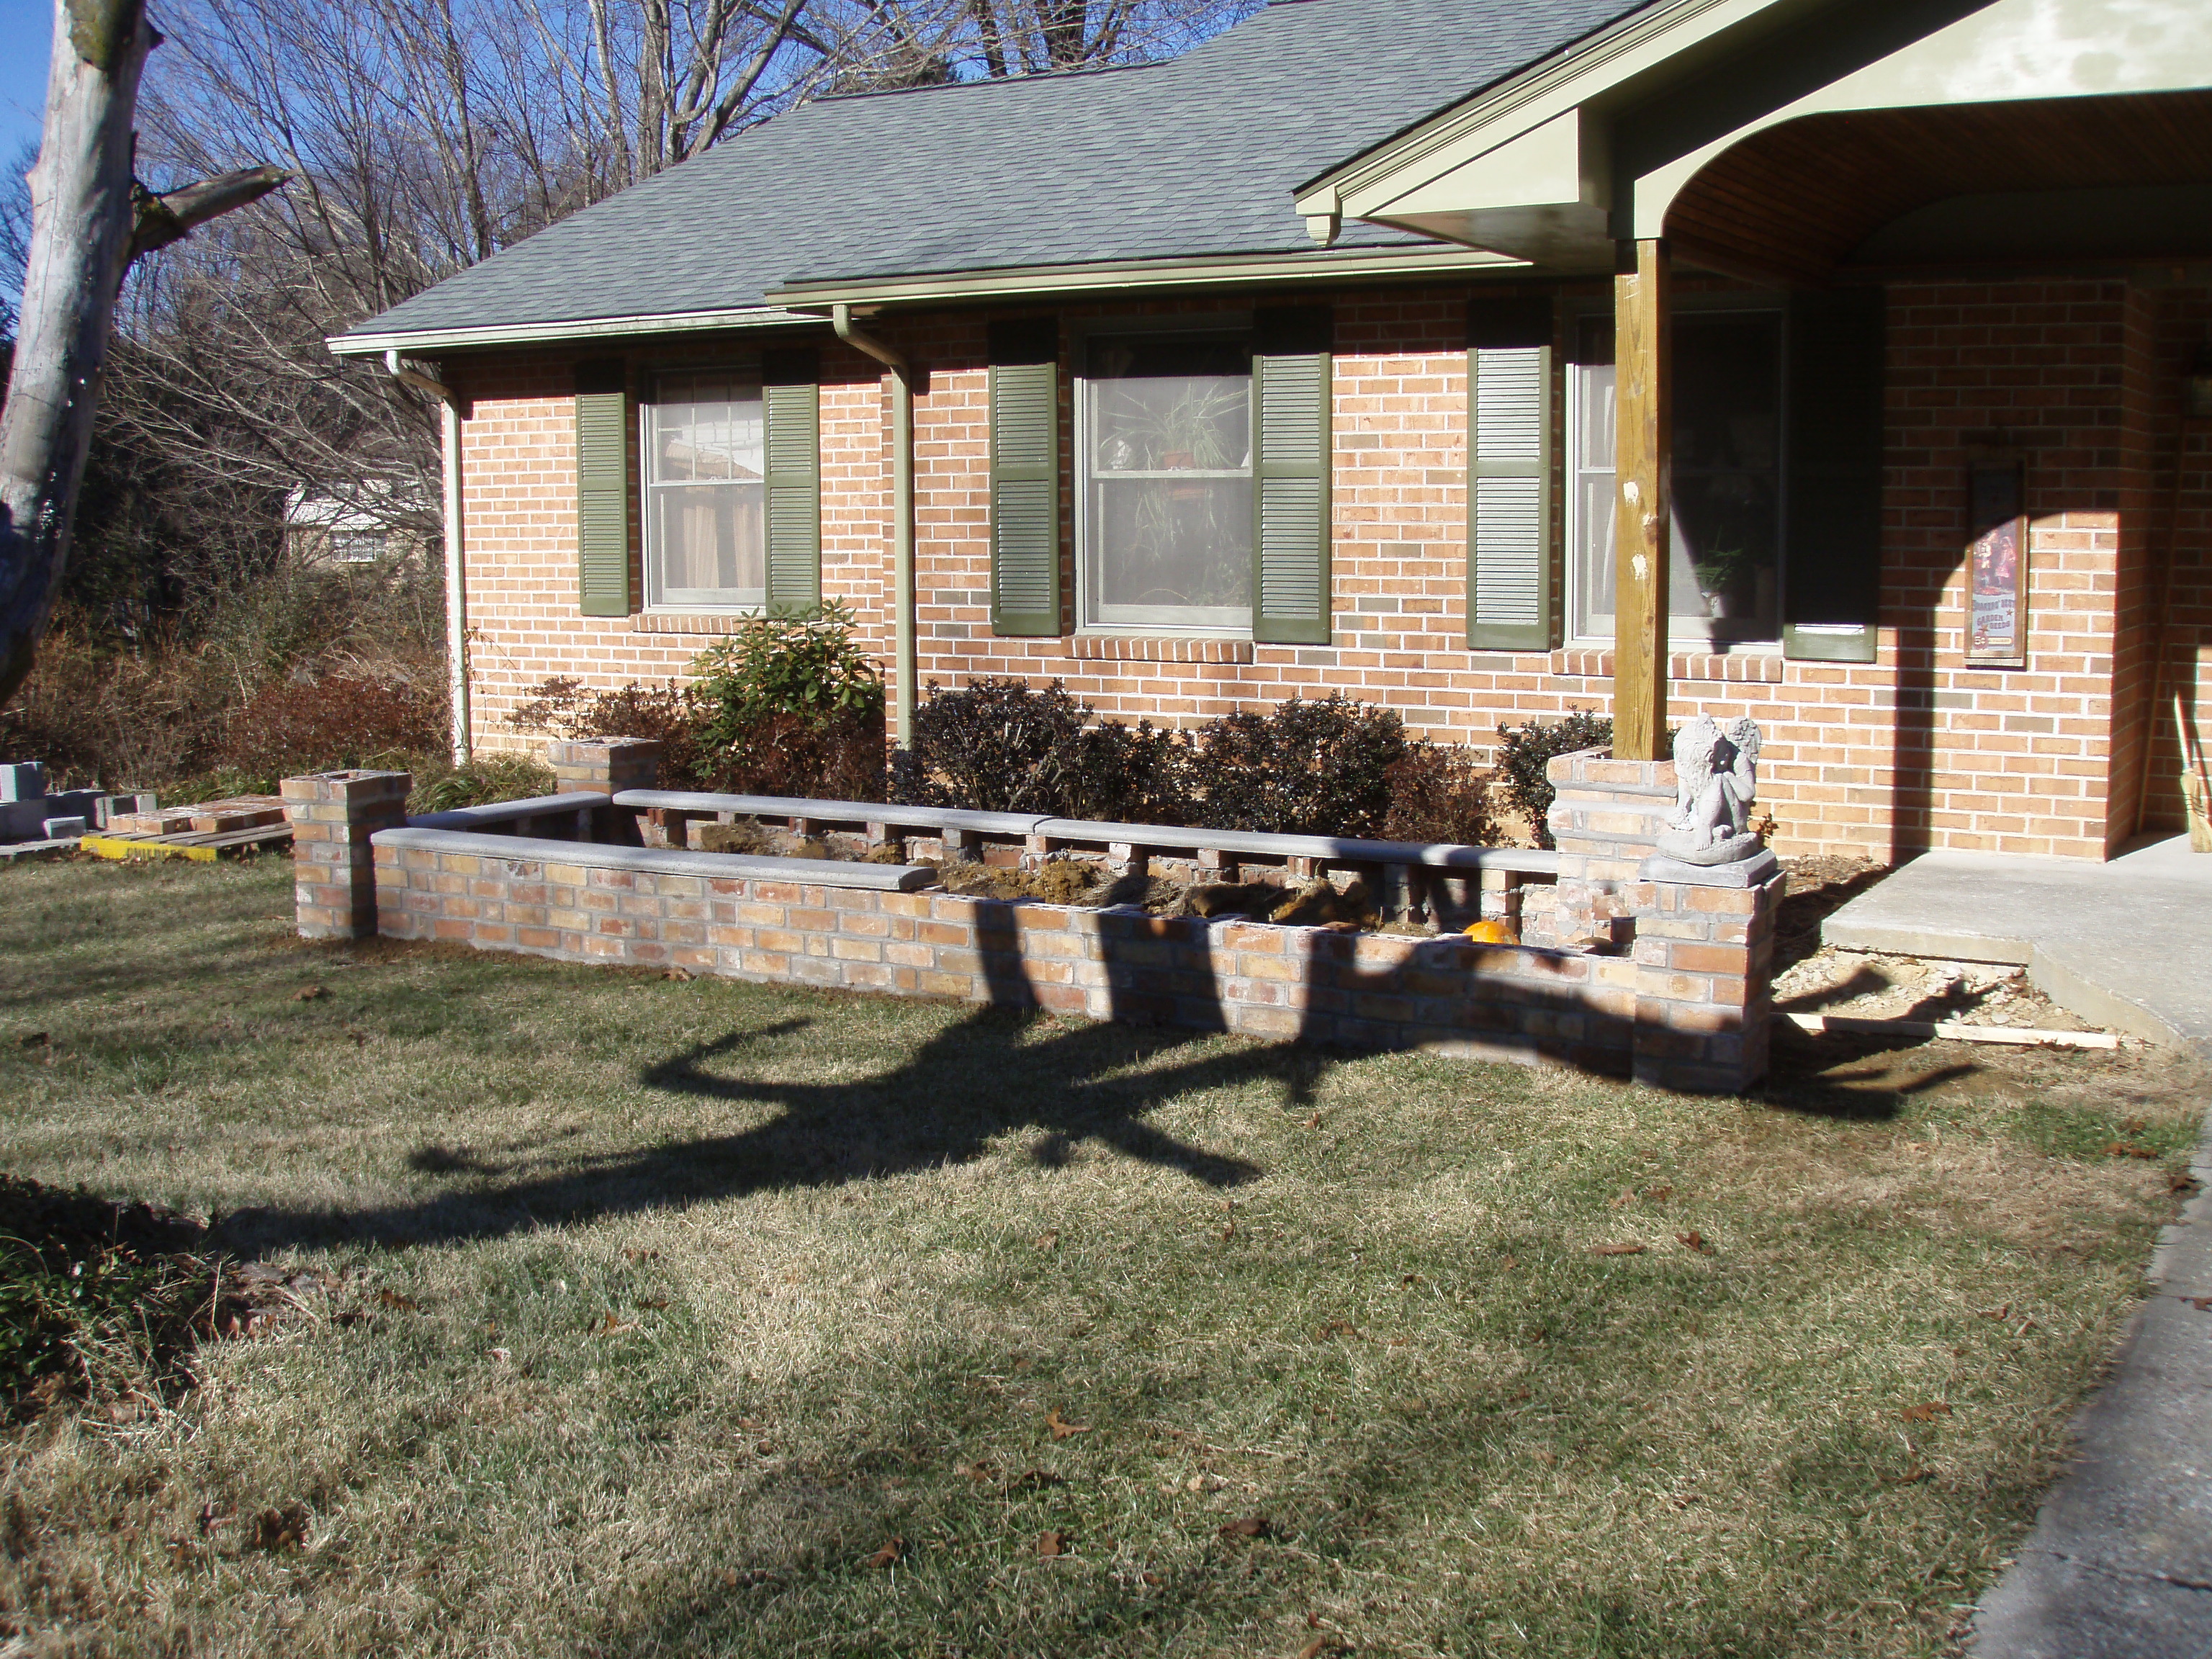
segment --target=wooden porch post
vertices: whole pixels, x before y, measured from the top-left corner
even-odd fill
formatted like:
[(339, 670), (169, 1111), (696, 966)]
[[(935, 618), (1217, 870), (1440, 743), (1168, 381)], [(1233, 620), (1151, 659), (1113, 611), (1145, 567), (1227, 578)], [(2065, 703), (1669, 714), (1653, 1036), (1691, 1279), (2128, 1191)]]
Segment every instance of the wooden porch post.
[(1613, 753), (1617, 759), (1661, 761), (1666, 726), (1669, 544), (1671, 511), (1671, 321), (1669, 261), (1664, 240), (1651, 239), (1621, 245), (1623, 271), (1616, 276), (1616, 580)]

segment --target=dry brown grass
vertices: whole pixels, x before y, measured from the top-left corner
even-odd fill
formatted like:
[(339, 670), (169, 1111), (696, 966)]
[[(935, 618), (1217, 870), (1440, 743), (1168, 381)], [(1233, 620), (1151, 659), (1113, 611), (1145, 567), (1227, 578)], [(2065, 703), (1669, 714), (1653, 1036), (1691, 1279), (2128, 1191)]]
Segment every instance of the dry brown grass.
[[(417, 947), (311, 948), (284, 943), (285, 871), (60, 867), (0, 872), (0, 1145), (16, 1173), (227, 1213), (242, 1248), (331, 1276), (273, 1335), (214, 1350), (203, 1386), (141, 1423), (57, 1413), (0, 1448), (0, 1603), (27, 1652), (1304, 1654), (1317, 1641), (1373, 1654), (1930, 1655), (2022, 1532), (2131, 1301), (2202, 1096), (2197, 1074), (2162, 1057), (1796, 1048), (1765, 1099), (1713, 1100), (1416, 1056), (1340, 1057), (986, 1012), (561, 967)], [(16, 1026), (49, 1030), (51, 1065), (15, 1047)]]

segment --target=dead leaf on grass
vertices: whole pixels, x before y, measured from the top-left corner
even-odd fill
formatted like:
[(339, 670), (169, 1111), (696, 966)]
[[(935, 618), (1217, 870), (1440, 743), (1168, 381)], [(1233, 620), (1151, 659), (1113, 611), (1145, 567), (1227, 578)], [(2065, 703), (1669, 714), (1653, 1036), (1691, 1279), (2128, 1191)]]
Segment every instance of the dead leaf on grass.
[(665, 1297), (651, 1297), (638, 1299), (634, 1305), (638, 1309), (643, 1310), (659, 1310), (666, 1309), (670, 1304), (669, 1299)]
[(1299, 1650), (1297, 1659), (1322, 1659), (1322, 1656), (1351, 1653), (1352, 1650), (1342, 1641), (1333, 1636), (1322, 1636), (1315, 1638)]
[(1649, 1201), (1658, 1203), (1664, 1203), (1671, 1198), (1673, 1191), (1671, 1185), (1660, 1185), (1646, 1189), (1643, 1196)]
[(310, 1513), (303, 1504), (294, 1502), (262, 1511), (256, 1518), (247, 1547), (273, 1553), (298, 1549), (305, 1544), (310, 1523)]
[(1408, 1286), (1415, 1285), (1425, 1282), (1424, 1276), (1418, 1273), (1407, 1273), (1401, 1276), (1401, 1285)]
[(1358, 1334), (1356, 1328), (1349, 1321), (1340, 1319), (1326, 1322), (1316, 1330), (1314, 1340), (1325, 1341), (1338, 1336), (1356, 1338)]
[(2174, 1195), (2183, 1197), (2193, 1196), (2202, 1189), (2202, 1183), (2192, 1176), (2185, 1172), (2174, 1172), (2169, 1176), (2168, 1183), (2169, 1192)]
[(988, 1482), (997, 1479), (1000, 1472), (997, 1467), (987, 1462), (960, 1463), (955, 1466), (955, 1474), (977, 1482)]
[(1693, 1252), (1704, 1254), (1713, 1253), (1714, 1247), (1696, 1231), (1676, 1234), (1677, 1241)]
[(622, 1252), (623, 1257), (633, 1262), (641, 1262), (660, 1260), (660, 1252), (654, 1250), (624, 1247)]
[(1939, 1417), (1947, 1417), (1953, 1414), (1951, 1405), (1942, 1401), (1934, 1401), (1904, 1408), (1901, 1413), (1903, 1419), (1908, 1422), (1929, 1422)]
[(1066, 1485), (1066, 1478), (1060, 1474), (1038, 1468), (1031, 1468), (1008, 1483), (1008, 1491), (1012, 1492), (1041, 1489)]
[(605, 1315), (601, 1322), (592, 1328), (594, 1334), (601, 1335), (609, 1335), (638, 1328), (638, 1322), (622, 1319), (614, 1310), (610, 1310)]
[(2180, 1296), (2177, 1298), (2201, 1311), (2212, 1311), (2212, 1296), (2198, 1297)]
[(1048, 1412), (1047, 1424), (1054, 1439), (1057, 1441), (1077, 1434), (1091, 1432), (1091, 1426), (1068, 1422), (1063, 1419), (1056, 1406)]
[(1258, 1539), (1272, 1536), (1273, 1528), (1270, 1521), (1266, 1516), (1254, 1516), (1228, 1522), (1218, 1528), (1218, 1534), (1222, 1538), (1234, 1540)]
[(903, 1553), (903, 1540), (895, 1535), (867, 1558), (866, 1565), (872, 1569), (886, 1569), (892, 1566), (902, 1559)]
[(307, 1002), (326, 999), (330, 994), (326, 988), (318, 984), (306, 987), (295, 993), (292, 1000)]
[(421, 1312), (420, 1304), (412, 1298), (388, 1288), (379, 1289), (377, 1298), (380, 1305), (399, 1311)]
[(1897, 1476), (1885, 1475), (1881, 1477), (1886, 1484), (1900, 1485), (1915, 1484), (1931, 1478), (1932, 1471), (1916, 1462)]
[(1050, 1251), (1055, 1249), (1060, 1239), (1060, 1233), (1056, 1230), (1048, 1230), (1032, 1240), (1034, 1247), (1041, 1251)]
[(2008, 1317), (2012, 1310), (2012, 1304), (2008, 1303), (1995, 1309), (1978, 1310), (1979, 1316), (1995, 1321), (2002, 1321)]
[(1615, 1243), (1594, 1247), (1591, 1254), (1601, 1256), (1627, 1256), (1645, 1253), (1646, 1247), (1640, 1243)]
[(1501, 1258), (1498, 1265), (1500, 1271), (1512, 1271), (1518, 1267), (1517, 1258), (1510, 1254)]
[(1035, 1547), (1036, 1554), (1041, 1558), (1050, 1559), (1057, 1558), (1066, 1553), (1071, 1540), (1068, 1533), (1058, 1530), (1048, 1530), (1039, 1535)]
[(1607, 1208), (1618, 1209), (1637, 1202), (1638, 1194), (1632, 1190), (1625, 1189), (1615, 1197), (1608, 1200)]
[(665, 981), (690, 981), (694, 976), (688, 971), (679, 968), (672, 968), (664, 971), (662, 977)]
[(2116, 1158), (2154, 1159), (2160, 1156), (2155, 1150), (2138, 1145), (2114, 1142), (2105, 1148), (2106, 1157)]

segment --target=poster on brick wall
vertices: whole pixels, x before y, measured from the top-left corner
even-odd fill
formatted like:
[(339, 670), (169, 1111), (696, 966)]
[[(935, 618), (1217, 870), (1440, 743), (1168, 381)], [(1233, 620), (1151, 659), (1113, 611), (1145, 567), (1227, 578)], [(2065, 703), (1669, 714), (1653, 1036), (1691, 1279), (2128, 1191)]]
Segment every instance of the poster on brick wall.
[(2023, 667), (2027, 666), (2028, 522), (2025, 509), (2024, 466), (2017, 459), (1977, 460), (1970, 465), (1969, 490), (1971, 539), (1967, 550), (1967, 620), (1966, 659), (1983, 666)]

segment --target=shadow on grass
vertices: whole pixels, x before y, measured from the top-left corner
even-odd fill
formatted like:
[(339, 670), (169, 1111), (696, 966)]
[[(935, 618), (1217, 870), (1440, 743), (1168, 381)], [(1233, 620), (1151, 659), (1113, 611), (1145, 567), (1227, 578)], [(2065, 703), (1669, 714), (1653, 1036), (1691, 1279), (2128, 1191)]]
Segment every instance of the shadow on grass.
[(1039, 1015), (987, 1007), (937, 1033), (895, 1069), (852, 1082), (809, 1083), (745, 1077), (722, 1067), (760, 1044), (809, 1032), (816, 1022), (799, 1018), (702, 1042), (641, 1070), (646, 1088), (708, 1101), (777, 1106), (777, 1116), (743, 1133), (679, 1140), (621, 1154), (577, 1157), (553, 1173), (524, 1172), (499, 1158), (429, 1145), (407, 1160), (416, 1170), (475, 1178), (467, 1188), (410, 1204), (353, 1210), (246, 1210), (230, 1217), (222, 1229), (226, 1243), (250, 1249), (340, 1238), (407, 1243), (497, 1237), (547, 1224), (586, 1221), (798, 1187), (826, 1187), (973, 1161), (1007, 1133), (1036, 1130), (1032, 1156), (1047, 1165), (1066, 1162), (1075, 1143), (1091, 1140), (1217, 1188), (1241, 1185), (1262, 1173), (1256, 1164), (1182, 1144), (1142, 1120), (1155, 1107), (1193, 1092), (1279, 1076), (1288, 1085), (1307, 1056), (1258, 1048), (1201, 1054), (1165, 1066), (1146, 1063), (1205, 1040), (1199, 1033), (1140, 1031), (1110, 1024), (1085, 1025), (1026, 1041)]

